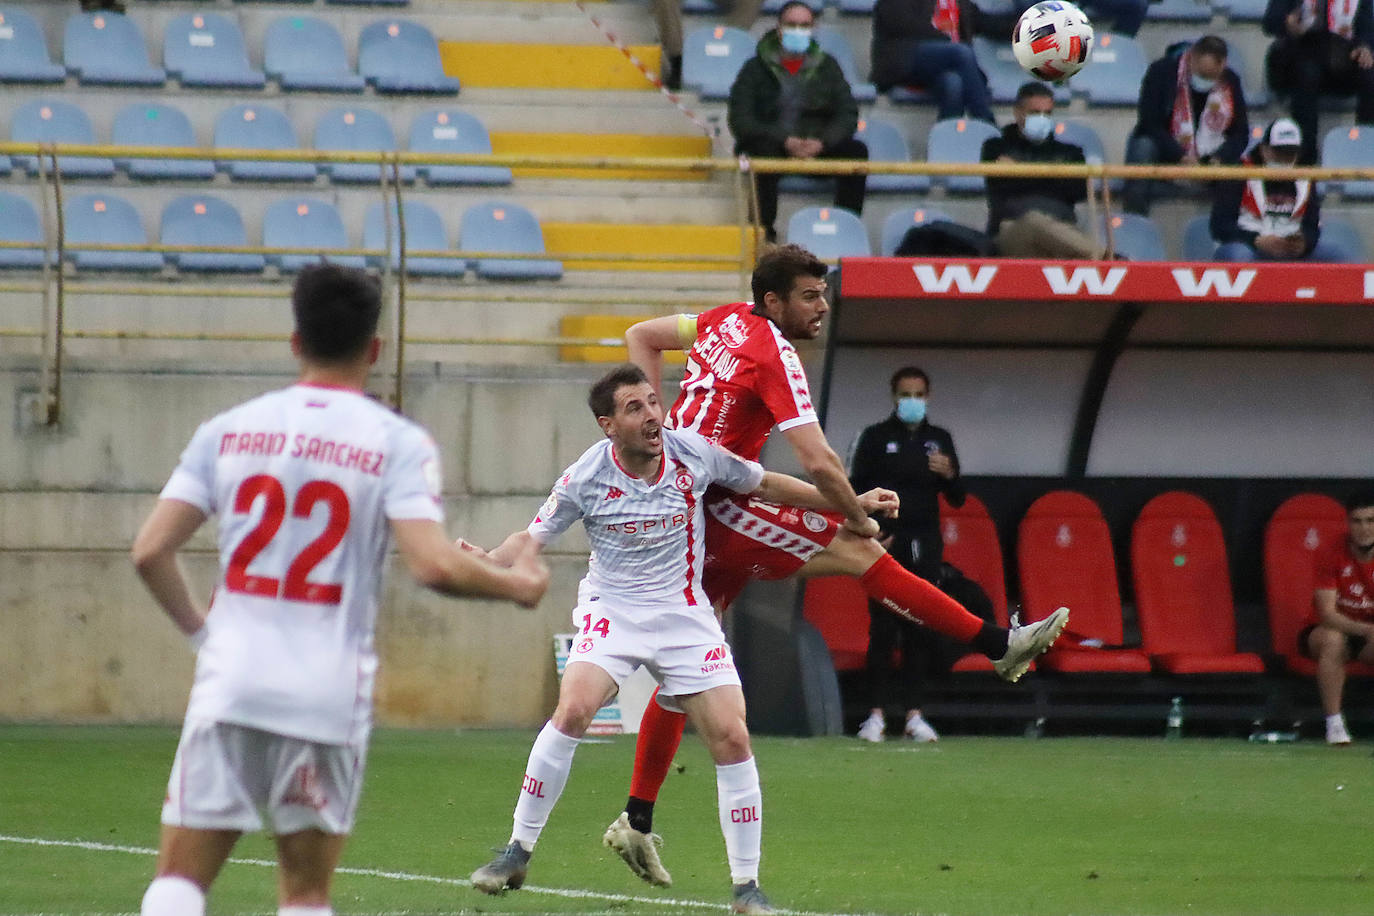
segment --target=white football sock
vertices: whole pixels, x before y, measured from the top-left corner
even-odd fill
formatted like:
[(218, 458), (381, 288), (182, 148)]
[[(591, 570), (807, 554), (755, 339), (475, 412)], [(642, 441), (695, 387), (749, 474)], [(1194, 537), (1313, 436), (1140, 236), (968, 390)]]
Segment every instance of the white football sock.
[(143, 898), (140, 912), (142, 916), (203, 916), (205, 909), (205, 894), (193, 881), (180, 876), (168, 875), (155, 878), (148, 888)]
[(527, 850), (532, 850), (565, 786), (580, 739), (568, 736), (558, 731), (550, 721), (545, 724), (532, 747), (514, 814), (514, 826), (510, 841), (518, 842)]
[(1332, 727), (1338, 725), (1344, 728), (1345, 724), (1343, 713), (1338, 713), (1336, 714), (1325, 716), (1325, 722), (1328, 727)]
[(333, 916), (332, 906), (306, 906), (294, 905), (292, 906), (281, 906), (278, 910), (278, 916)]
[(752, 756), (743, 762), (716, 766), (717, 777), (719, 816), (733, 883), (738, 884), (757, 879), (761, 855), (761, 822), (762, 810), (760, 785), (755, 761)]

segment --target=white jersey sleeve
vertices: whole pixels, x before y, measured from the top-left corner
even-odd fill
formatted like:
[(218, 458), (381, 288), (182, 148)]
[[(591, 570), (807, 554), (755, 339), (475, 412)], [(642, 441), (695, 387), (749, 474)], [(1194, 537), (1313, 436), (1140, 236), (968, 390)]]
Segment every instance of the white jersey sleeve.
[(214, 469), (218, 439), (213, 421), (201, 424), (184, 450), (176, 467), (159, 495), (163, 499), (173, 499), (193, 505), (208, 516), (216, 513), (217, 509), (214, 482)]
[(578, 484), (575, 475), (583, 462), (579, 461), (565, 470), (553, 487), (549, 496), (534, 519), (527, 528), (528, 533), (540, 544), (549, 544), (583, 516), (583, 511), (574, 491)]
[(442, 505), (442, 477), (437, 448), (430, 436), (417, 426), (406, 425), (397, 434), (396, 450), (384, 473), (384, 512), (389, 520), (429, 519), (442, 523), (444, 519)]

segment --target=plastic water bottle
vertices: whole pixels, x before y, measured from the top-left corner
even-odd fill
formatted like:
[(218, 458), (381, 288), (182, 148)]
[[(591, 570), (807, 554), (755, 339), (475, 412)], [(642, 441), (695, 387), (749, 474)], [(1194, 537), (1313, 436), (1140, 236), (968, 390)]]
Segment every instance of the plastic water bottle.
[(1294, 729), (1289, 731), (1271, 730), (1263, 730), (1261, 722), (1256, 721), (1248, 740), (1252, 743), (1260, 743), (1271, 744), (1296, 742), (1298, 739), (1297, 722)]
[(1038, 739), (1044, 737), (1046, 717), (1038, 717), (1026, 725), (1024, 732), (1024, 737), (1031, 739)]
[(1166, 739), (1177, 739), (1182, 738), (1184, 718), (1182, 697), (1176, 695), (1172, 700), (1166, 719), (1166, 730), (1165, 735)]

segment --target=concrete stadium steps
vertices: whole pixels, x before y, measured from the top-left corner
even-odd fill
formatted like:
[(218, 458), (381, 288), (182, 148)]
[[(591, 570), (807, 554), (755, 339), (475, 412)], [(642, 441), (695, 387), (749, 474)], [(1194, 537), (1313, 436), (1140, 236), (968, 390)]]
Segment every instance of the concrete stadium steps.
[[(552, 254), (624, 254), (639, 257), (668, 256), (701, 256), (720, 259), (739, 259), (743, 249), (752, 264), (754, 246), (742, 234), (739, 226), (665, 225), (628, 224), (549, 221), (543, 224), (546, 248)], [(667, 272), (699, 271), (706, 272), (738, 272), (736, 266), (715, 261), (646, 261), (628, 262), (608, 260), (567, 264), (568, 269)]]
[[(457, 77), (463, 86), (477, 88), (554, 88), (588, 90), (614, 89), (653, 92), (657, 89), (620, 50), (607, 44), (589, 45), (539, 43), (440, 41), (440, 52), (446, 74)], [(660, 51), (656, 44), (630, 46), (629, 50), (650, 72), (659, 73)]]
[[(625, 332), (633, 324), (654, 316), (646, 314), (636, 315), (582, 315), (565, 317), (560, 324), (560, 333), (566, 337), (600, 338), (606, 340), (623, 340)], [(585, 345), (559, 347), (559, 359), (564, 362), (623, 363), (629, 360), (628, 348), (622, 345), (612, 346)], [(663, 354), (665, 366), (685, 366), (685, 352), (674, 351)]]
[[(711, 139), (699, 134), (695, 136), (664, 136), (658, 135), (521, 132), (498, 131), (491, 134), (493, 153), (507, 155), (545, 155), (595, 157), (679, 158), (709, 158), (713, 152)], [(590, 168), (551, 168), (526, 166), (513, 168), (516, 180), (532, 177), (607, 180), (705, 181), (712, 177), (710, 173), (667, 169), (638, 168), (614, 169)]]

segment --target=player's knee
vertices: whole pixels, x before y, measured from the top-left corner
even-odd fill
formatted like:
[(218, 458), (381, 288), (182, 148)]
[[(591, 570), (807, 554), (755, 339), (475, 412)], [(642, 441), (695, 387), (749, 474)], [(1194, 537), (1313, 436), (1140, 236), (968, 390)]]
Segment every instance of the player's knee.
[(1343, 633), (1327, 627), (1319, 627), (1312, 632), (1309, 641), (1309, 645), (1315, 658), (1320, 661), (1330, 661), (1343, 663), (1349, 660), (1346, 641)]
[(560, 699), (559, 704), (551, 718), (554, 728), (563, 734), (575, 738), (580, 738), (586, 731), (598, 708), (579, 698)]
[(194, 882), (187, 878), (175, 875), (166, 875), (158, 877), (151, 883), (142, 900), (140, 916), (203, 916), (205, 909), (205, 896), (203, 890)]
[(746, 723), (742, 719), (720, 730), (713, 738), (711, 751), (714, 762), (721, 765), (726, 765), (741, 762), (748, 759), (752, 753), (749, 734)]

